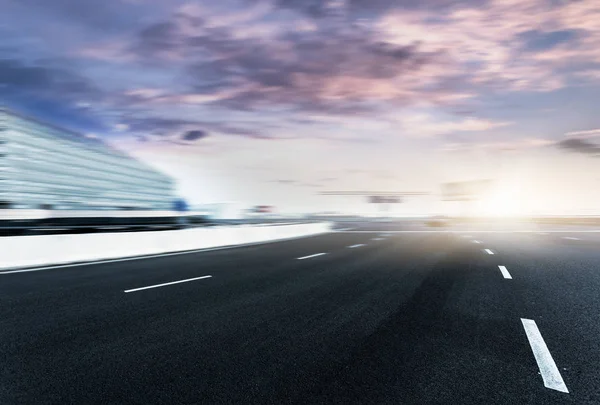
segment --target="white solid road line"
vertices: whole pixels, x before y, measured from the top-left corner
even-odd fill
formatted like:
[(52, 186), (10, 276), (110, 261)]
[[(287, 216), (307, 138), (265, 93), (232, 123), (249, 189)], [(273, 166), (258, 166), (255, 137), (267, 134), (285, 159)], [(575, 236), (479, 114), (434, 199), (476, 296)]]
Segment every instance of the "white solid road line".
[(128, 293), (133, 292), (149, 289), (161, 287), (176, 284), (188, 282), (203, 279), (209, 278), (213, 277), (210, 275), (205, 276), (182, 280), (171, 282), (155, 285), (138, 288), (128, 290), (124, 290), (124, 293)]
[(351, 245), (347, 247), (349, 248), (355, 248), (365, 246), (365, 244), (354, 244), (356, 245)]
[(498, 267), (502, 274), (505, 279), (512, 279), (512, 277), (508, 271), (505, 266), (499, 265)]
[(489, 254), (490, 255), (494, 255), (494, 252), (493, 251), (489, 249), (485, 249), (485, 252)]
[(580, 238), (572, 237), (562, 237), (563, 239), (570, 240), (580, 240)]
[(319, 253), (315, 254), (307, 256), (297, 258), (297, 260), (302, 260), (316, 257), (328, 254), (326, 253)]
[(291, 241), (311, 237), (320, 236), (323, 234), (315, 234), (317, 235), (302, 236), (270, 241), (246, 243), (246, 244), (220, 246), (211, 248), (205, 248), (175, 252), (163, 253), (147, 255), (126, 257), (122, 258), (90, 261), (38, 267), (23, 268), (0, 270), (0, 275), (42, 271), (74, 267), (107, 264), (113, 263), (148, 259), (173, 256), (207, 252), (213, 251), (234, 249), (239, 248)]
[[(462, 231), (458, 230), (406, 230), (402, 231), (387, 231), (391, 234), (409, 234), (432, 233), (461, 234)], [(533, 233), (540, 233), (535, 230), (471, 230), (470, 233), (487, 234)], [(550, 230), (545, 233), (568, 233), (572, 234), (583, 233), (600, 233), (600, 230)], [(346, 233), (378, 233), (381, 231), (369, 230), (351, 230)], [(339, 232), (344, 230), (335, 230), (332, 232)]]
[(569, 392), (555, 363), (539, 330), (535, 322), (536, 321), (521, 318), (522, 323), (540, 371), (545, 387), (565, 393), (569, 393)]

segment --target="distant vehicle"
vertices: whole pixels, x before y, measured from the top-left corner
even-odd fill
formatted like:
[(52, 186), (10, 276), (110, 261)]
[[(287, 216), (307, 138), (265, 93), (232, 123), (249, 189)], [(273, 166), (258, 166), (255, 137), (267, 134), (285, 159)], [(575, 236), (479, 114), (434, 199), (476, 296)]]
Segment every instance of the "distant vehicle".
[(445, 227), (449, 225), (449, 223), (448, 218), (447, 218), (443, 216), (435, 216), (430, 218), (426, 221), (426, 225), (432, 227)]
[(252, 217), (265, 217), (270, 216), (274, 214), (274, 208), (273, 206), (265, 205), (258, 205), (248, 209), (247, 214)]
[(260, 205), (255, 207), (255, 211), (253, 211), (257, 213), (268, 214), (273, 213), (274, 209), (274, 207), (266, 205)]

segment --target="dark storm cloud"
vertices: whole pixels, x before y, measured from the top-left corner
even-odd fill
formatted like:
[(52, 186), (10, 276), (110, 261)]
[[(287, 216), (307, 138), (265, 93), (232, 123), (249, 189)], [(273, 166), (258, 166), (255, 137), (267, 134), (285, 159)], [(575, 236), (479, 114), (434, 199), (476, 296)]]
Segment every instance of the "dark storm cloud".
[(561, 141), (556, 146), (561, 149), (566, 151), (578, 153), (595, 156), (600, 156), (600, 145), (587, 141), (583, 139), (576, 138), (572, 138)]
[(188, 131), (183, 134), (181, 139), (185, 141), (194, 141), (202, 139), (208, 137), (208, 133), (206, 131), (200, 130), (191, 130), (189, 131)]

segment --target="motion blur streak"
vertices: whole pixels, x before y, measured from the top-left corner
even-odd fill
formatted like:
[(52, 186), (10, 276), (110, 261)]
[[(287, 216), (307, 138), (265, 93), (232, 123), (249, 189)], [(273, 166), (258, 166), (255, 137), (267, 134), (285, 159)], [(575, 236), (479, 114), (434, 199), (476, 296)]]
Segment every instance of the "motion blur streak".
[(32, 403), (381, 404), (600, 404), (600, 175), (600, 8), (598, 0), (170, 0), (0, 0), (0, 404)]

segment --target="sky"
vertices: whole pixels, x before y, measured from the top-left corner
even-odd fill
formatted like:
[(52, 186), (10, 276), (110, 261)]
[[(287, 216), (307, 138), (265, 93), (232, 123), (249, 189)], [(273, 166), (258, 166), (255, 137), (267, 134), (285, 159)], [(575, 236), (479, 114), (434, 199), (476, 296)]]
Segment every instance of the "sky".
[(325, 191), (427, 192), (425, 196), (408, 198), (394, 209), (397, 214), (442, 213), (454, 209), (440, 198), (442, 182), (493, 179), (494, 185), (477, 209), (487, 213), (600, 213), (600, 2), (593, 0), (239, 0), (201, 1), (167, 0), (0, 0), (0, 103), (12, 109), (99, 138), (173, 176), (178, 182), (178, 193), (194, 204), (229, 202), (242, 205), (274, 205), (282, 212), (374, 212), (360, 197), (332, 197), (318, 194)]

